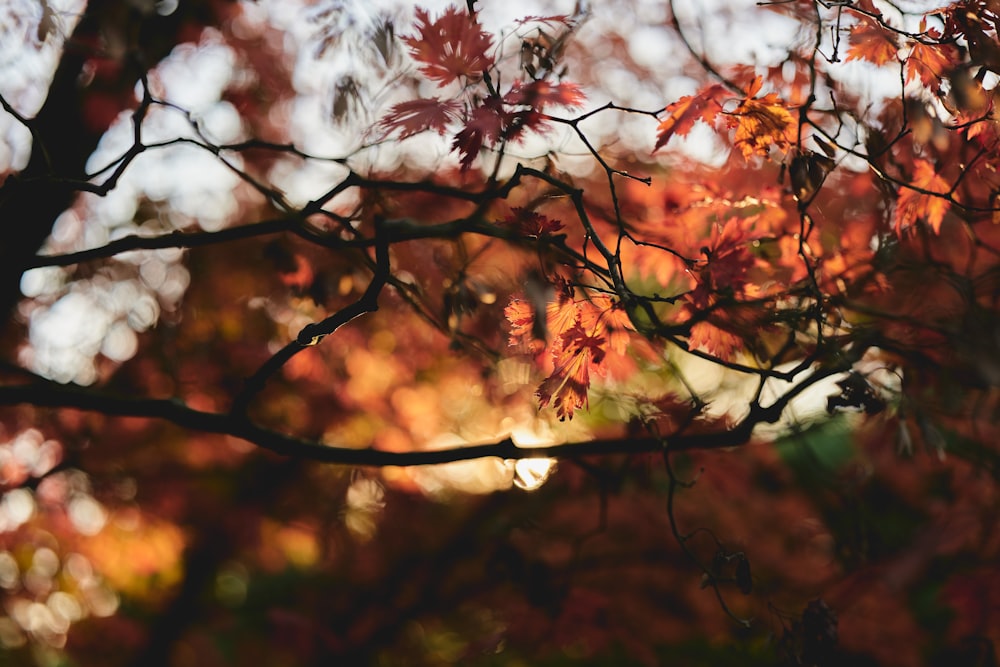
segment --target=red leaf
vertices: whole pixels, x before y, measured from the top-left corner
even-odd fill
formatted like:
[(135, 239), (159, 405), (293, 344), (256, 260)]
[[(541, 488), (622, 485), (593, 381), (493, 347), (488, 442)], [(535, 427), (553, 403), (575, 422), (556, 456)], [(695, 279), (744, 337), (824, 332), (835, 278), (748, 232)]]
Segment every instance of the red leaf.
[(400, 130), (400, 139), (404, 139), (415, 134), (431, 129), (443, 134), (448, 124), (456, 119), (461, 108), (460, 102), (454, 100), (442, 101), (436, 97), (428, 99), (419, 99), (396, 104), (380, 122), (380, 126), (388, 132)]
[(730, 291), (736, 295), (742, 295), (747, 287), (748, 273), (754, 267), (756, 260), (750, 251), (749, 244), (761, 235), (748, 231), (743, 220), (733, 216), (723, 226), (713, 225), (712, 235), (704, 250), (708, 260), (697, 274), (698, 284), (687, 296), (688, 300), (699, 308), (707, 308), (717, 292), (725, 290)]
[(493, 144), (502, 136), (506, 114), (502, 107), (500, 99), (494, 96), (489, 98), (480, 106), (473, 110), (468, 121), (463, 129), (456, 135), (452, 144), (452, 150), (458, 150), (461, 155), (461, 165), (463, 170), (468, 169), (482, 148), (484, 144)]
[(563, 224), (557, 220), (553, 220), (542, 214), (515, 206), (501, 224), (514, 228), (519, 234), (529, 237), (537, 237), (550, 235), (563, 228)]
[[(908, 187), (902, 187), (896, 204), (894, 229), (898, 235), (921, 218), (926, 220), (936, 234), (939, 232), (944, 217), (951, 204), (944, 196), (937, 196), (921, 192)], [(917, 159), (914, 163), (914, 175), (910, 182), (917, 188), (945, 195), (949, 189), (948, 183), (936, 173), (933, 166), (927, 160)]]
[(521, 105), (530, 107), (541, 112), (547, 105), (553, 105), (574, 108), (581, 106), (585, 98), (584, 92), (575, 84), (567, 82), (555, 84), (545, 80), (537, 80), (524, 85), (519, 81), (515, 82), (511, 90), (504, 97), (504, 102), (509, 105), (517, 106)]
[(418, 36), (405, 37), (403, 41), (408, 45), (414, 58), (421, 63), (420, 69), (429, 79), (437, 81), (439, 86), (444, 86), (461, 77), (477, 81), (484, 71), (493, 66), (493, 58), (486, 53), (492, 46), (492, 39), (473, 18), (452, 6), (436, 21), (431, 22), (428, 14), (422, 7), (416, 10)]
[(685, 96), (664, 108), (668, 115), (660, 124), (657, 129), (657, 141), (654, 147), (654, 152), (666, 144), (673, 135), (684, 136), (690, 132), (696, 122), (700, 120), (708, 124), (712, 123), (716, 117), (722, 110), (722, 105), (727, 93), (721, 84), (715, 84), (706, 88), (694, 96)]

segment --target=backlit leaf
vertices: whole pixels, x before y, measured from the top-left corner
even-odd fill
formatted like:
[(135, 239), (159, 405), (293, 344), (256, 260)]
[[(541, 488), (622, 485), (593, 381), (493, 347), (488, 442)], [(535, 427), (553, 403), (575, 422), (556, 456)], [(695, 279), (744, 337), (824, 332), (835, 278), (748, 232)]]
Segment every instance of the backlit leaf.
[(504, 102), (509, 105), (523, 105), (541, 111), (547, 106), (552, 105), (576, 108), (582, 105), (585, 96), (581, 89), (575, 84), (567, 82), (553, 83), (546, 80), (539, 80), (523, 84), (519, 81), (515, 82), (511, 90), (504, 97)]
[(783, 151), (795, 142), (797, 125), (791, 113), (775, 93), (771, 93), (759, 99), (753, 97), (761, 88), (762, 78), (758, 76), (748, 89), (747, 96), (733, 113), (727, 115), (727, 122), (731, 128), (735, 126), (734, 145), (740, 149), (746, 159), (756, 155), (766, 156), (773, 146)]
[(911, 46), (911, 50), (906, 62), (906, 82), (912, 81), (915, 77), (919, 77), (924, 86), (935, 91), (940, 88), (943, 77), (953, 69), (958, 60), (957, 49), (951, 44), (926, 44), (919, 42), (914, 42)]
[(861, 60), (878, 65), (882, 65), (897, 59), (898, 47), (893, 34), (878, 24), (866, 18), (861, 22), (852, 27), (849, 38), (850, 45), (848, 49), (846, 61)]
[(477, 81), (484, 71), (493, 65), (493, 59), (487, 52), (492, 46), (492, 39), (473, 18), (452, 6), (437, 20), (431, 21), (426, 9), (418, 8), (416, 14), (418, 35), (405, 37), (403, 41), (410, 47), (411, 54), (420, 64), (420, 71), (430, 79), (437, 81), (439, 86), (444, 86), (461, 77)]
[(452, 149), (460, 152), (462, 169), (468, 169), (484, 145), (492, 145), (500, 138), (503, 132), (506, 113), (503, 109), (500, 99), (496, 97), (490, 97), (480, 106), (473, 110), (465, 126), (455, 137), (452, 144)]
[(725, 360), (731, 359), (737, 350), (741, 349), (743, 344), (741, 338), (706, 321), (700, 321), (691, 326), (689, 338), (689, 343), (692, 348), (699, 349), (719, 358)]
[(668, 115), (659, 125), (657, 129), (657, 140), (654, 147), (654, 151), (665, 145), (673, 135), (684, 136), (690, 132), (696, 122), (701, 121), (711, 125), (722, 108), (722, 103), (726, 95), (725, 88), (719, 84), (715, 84), (706, 88), (696, 95), (683, 97), (664, 108)]
[[(894, 220), (894, 229), (898, 235), (921, 219), (925, 220), (931, 227), (935, 233), (939, 232), (944, 217), (950, 206), (950, 202), (944, 197), (949, 189), (948, 183), (935, 172), (933, 165), (925, 160), (919, 159), (914, 162), (914, 174), (911, 182), (916, 189), (908, 187), (902, 187), (897, 199)], [(926, 193), (919, 190), (940, 193), (941, 196)]]
[(448, 124), (457, 118), (461, 107), (460, 103), (454, 100), (442, 101), (435, 97), (433, 98), (412, 100), (396, 104), (382, 120), (379, 125), (388, 132), (399, 130), (401, 139), (431, 129), (443, 134)]
[(516, 345), (531, 339), (531, 337), (535, 315), (534, 310), (529, 302), (521, 299), (513, 298), (505, 308), (505, 316), (510, 325), (509, 345)]
[(555, 409), (560, 420), (570, 419), (576, 409), (587, 407), (591, 365), (600, 365), (604, 358), (606, 338), (590, 334), (578, 323), (563, 335), (563, 343), (561, 351), (557, 358), (553, 372), (541, 385), (536, 393), (542, 407), (551, 404)]

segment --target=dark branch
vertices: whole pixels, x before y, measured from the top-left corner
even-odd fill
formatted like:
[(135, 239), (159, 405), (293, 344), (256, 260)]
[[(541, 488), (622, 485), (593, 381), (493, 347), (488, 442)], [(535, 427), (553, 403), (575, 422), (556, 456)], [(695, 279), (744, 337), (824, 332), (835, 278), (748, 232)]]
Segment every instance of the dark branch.
[(846, 361), (842, 365), (818, 369), (788, 390), (770, 406), (753, 404), (748, 415), (733, 429), (703, 433), (680, 433), (663, 437), (639, 437), (603, 439), (530, 448), (520, 448), (509, 438), (494, 443), (425, 451), (393, 452), (370, 448), (356, 449), (333, 446), (280, 433), (254, 424), (237, 412), (227, 413), (206, 412), (192, 408), (177, 399), (158, 399), (117, 396), (82, 387), (44, 381), (0, 387), (0, 405), (28, 404), (43, 407), (79, 409), (108, 415), (159, 419), (184, 428), (205, 433), (231, 435), (281, 455), (326, 463), (375, 467), (431, 465), (493, 457), (515, 460), (534, 458), (570, 458), (659, 452), (666, 446), (669, 451), (708, 450), (741, 446), (749, 442), (757, 425), (777, 422), (792, 399), (822, 379), (846, 370), (850, 365)]
[(370, 283), (364, 294), (355, 302), (343, 308), (320, 322), (307, 325), (300, 332), (297, 337), (265, 362), (247, 381), (243, 391), (234, 399), (232, 411), (235, 416), (245, 414), (250, 402), (264, 387), (268, 379), (281, 369), (292, 357), (306, 348), (317, 344), (325, 337), (356, 318), (378, 310), (378, 299), (390, 275), (389, 253), (388, 244), (383, 232), (384, 222), (376, 219), (375, 224), (376, 247), (375, 251), (376, 257), (374, 274)]
[(225, 243), (238, 240), (280, 233), (291, 229), (299, 223), (293, 218), (281, 218), (209, 232), (190, 232), (176, 231), (158, 236), (144, 236), (132, 235), (121, 238), (99, 247), (58, 255), (38, 255), (28, 262), (28, 269), (47, 266), (67, 266), (83, 262), (107, 258), (121, 253), (138, 250), (151, 250), (169, 248), (192, 248)]

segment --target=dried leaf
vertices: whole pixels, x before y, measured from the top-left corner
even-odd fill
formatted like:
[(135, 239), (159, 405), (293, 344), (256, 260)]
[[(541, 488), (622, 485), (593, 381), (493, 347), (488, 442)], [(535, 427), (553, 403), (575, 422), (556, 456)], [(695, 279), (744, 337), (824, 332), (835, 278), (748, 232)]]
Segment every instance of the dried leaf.
[(735, 578), (738, 588), (744, 595), (748, 595), (752, 592), (753, 584), (751, 570), (749, 561), (743, 554), (739, 554), (737, 558), (737, 563), (735, 571)]

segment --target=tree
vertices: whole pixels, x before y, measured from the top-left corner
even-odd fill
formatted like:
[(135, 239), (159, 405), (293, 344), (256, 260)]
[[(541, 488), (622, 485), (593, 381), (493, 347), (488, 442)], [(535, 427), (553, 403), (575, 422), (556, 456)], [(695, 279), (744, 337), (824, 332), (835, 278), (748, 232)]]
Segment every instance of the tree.
[[(1000, 10), (989, 0), (967, 0), (919, 11), (887, 3), (795, 0), (701, 15), (695, 7), (575, 8), (572, 12), (510, 17), (488, 3), (382, 11), (340, 1), (298, 9), (298, 21), (267, 3), (140, 6), (123, 14), (116, 3), (94, 3), (83, 12), (44, 1), (39, 17), (11, 10), (27, 36), (21, 50), (62, 53), (47, 101), (35, 115), (15, 91), (1, 90), (6, 126), (31, 137), (31, 157), (11, 166), (0, 199), (6, 227), (3, 288), (11, 294), (0, 399), (3, 473), (0, 642), (13, 660), (76, 664), (657, 664), (668, 660), (801, 665), (996, 662), (998, 401), (1000, 397), (1000, 189), (995, 87), (1000, 71)], [(751, 24), (788, 37), (766, 45), (745, 34)], [(140, 52), (145, 32), (165, 40)]]

